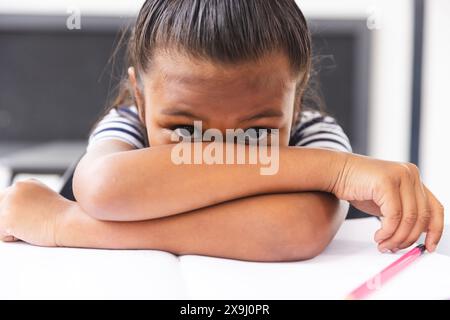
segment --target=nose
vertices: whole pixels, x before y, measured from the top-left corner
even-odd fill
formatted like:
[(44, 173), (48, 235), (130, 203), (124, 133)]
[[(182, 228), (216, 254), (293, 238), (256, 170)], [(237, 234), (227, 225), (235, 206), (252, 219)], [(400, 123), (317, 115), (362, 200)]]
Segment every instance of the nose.
[(215, 129), (220, 131), (223, 134), (225, 134), (227, 129), (237, 129), (241, 128), (241, 125), (237, 119), (235, 117), (227, 115), (222, 115), (224, 116), (217, 116), (207, 122), (202, 124), (203, 126), (203, 130), (211, 129)]

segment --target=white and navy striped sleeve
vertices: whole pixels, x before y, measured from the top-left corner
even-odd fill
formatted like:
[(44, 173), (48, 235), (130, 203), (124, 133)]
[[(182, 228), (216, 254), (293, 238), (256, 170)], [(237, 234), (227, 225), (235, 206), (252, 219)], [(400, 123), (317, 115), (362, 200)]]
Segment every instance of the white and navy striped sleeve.
[(139, 117), (137, 108), (134, 106), (125, 106), (112, 109), (96, 126), (89, 137), (88, 149), (93, 146), (96, 142), (110, 139), (117, 140), (127, 143), (137, 149), (141, 149), (146, 147), (147, 143), (145, 126), (144, 126)]
[(353, 152), (348, 138), (342, 129), (332, 117), (323, 115), (316, 111), (303, 111), (300, 122), (293, 128), (291, 138), (290, 145), (293, 146), (312, 147), (333, 149), (335, 150), (347, 152)]

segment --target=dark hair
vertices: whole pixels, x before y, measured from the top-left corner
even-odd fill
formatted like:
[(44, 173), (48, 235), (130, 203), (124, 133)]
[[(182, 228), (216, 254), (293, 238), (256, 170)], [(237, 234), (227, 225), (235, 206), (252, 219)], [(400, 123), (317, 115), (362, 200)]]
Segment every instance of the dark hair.
[[(151, 66), (152, 59), (156, 50), (167, 50), (176, 49), (193, 56), (224, 64), (232, 64), (257, 60), (272, 52), (282, 52), (287, 55), (293, 74), (306, 73), (297, 88), (298, 99), (295, 107), (298, 115), (300, 104), (307, 100), (315, 101), (314, 95), (310, 94), (307, 89), (312, 62), (312, 53), (310, 33), (304, 16), (294, 0), (147, 0), (142, 6), (130, 36), (127, 48), (128, 65), (135, 68), (138, 80)], [(109, 109), (123, 105), (131, 105), (136, 103), (128, 79), (124, 77), (119, 87), (118, 95)]]

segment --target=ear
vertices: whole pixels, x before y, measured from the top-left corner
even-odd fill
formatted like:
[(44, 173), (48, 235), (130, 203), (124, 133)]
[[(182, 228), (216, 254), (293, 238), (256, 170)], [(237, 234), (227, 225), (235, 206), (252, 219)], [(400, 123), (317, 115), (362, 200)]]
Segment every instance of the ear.
[(129, 67), (128, 70), (129, 83), (131, 84), (136, 103), (136, 106), (138, 110), (141, 121), (145, 124), (145, 100), (142, 86), (139, 82), (136, 75), (135, 68), (133, 67)]

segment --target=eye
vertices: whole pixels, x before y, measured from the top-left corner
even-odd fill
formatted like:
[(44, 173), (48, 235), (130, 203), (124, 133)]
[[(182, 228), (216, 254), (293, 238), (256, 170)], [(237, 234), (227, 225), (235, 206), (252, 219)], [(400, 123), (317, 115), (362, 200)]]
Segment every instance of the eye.
[(246, 142), (254, 142), (261, 141), (267, 138), (271, 133), (272, 129), (270, 128), (257, 127), (254, 127), (246, 129), (245, 134), (246, 138)]
[(178, 125), (171, 128), (178, 136), (185, 138), (190, 138), (194, 136), (196, 132), (196, 128), (192, 125)]

